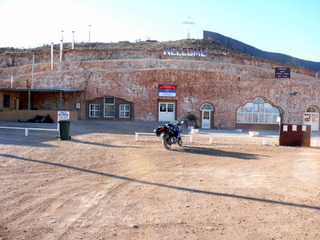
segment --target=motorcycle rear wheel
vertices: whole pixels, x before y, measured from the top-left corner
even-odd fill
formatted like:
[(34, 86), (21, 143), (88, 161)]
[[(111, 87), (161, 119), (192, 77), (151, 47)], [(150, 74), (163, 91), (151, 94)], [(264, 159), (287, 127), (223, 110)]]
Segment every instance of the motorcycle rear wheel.
[(162, 136), (162, 144), (165, 149), (170, 150), (171, 148), (171, 143), (169, 143), (169, 137), (167, 135), (163, 135), (165, 136)]

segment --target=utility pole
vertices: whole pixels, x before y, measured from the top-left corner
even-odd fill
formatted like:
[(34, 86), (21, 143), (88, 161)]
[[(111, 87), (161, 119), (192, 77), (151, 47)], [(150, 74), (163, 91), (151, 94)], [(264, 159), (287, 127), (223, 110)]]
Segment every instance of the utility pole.
[(35, 58), (34, 54), (33, 54), (32, 69), (32, 76), (31, 89), (35, 88), (34, 87), (34, 72)]
[(53, 49), (54, 45), (53, 47), (53, 41), (51, 44), (51, 70), (53, 70)]
[(196, 22), (191, 22), (190, 19), (190, 17), (188, 17), (188, 21), (184, 21), (183, 24), (187, 24), (188, 26), (188, 30), (187, 39), (190, 39), (190, 25), (196, 24), (194, 23)]
[(89, 25), (89, 44), (91, 40), (91, 25)]
[(73, 36), (72, 45), (72, 49), (74, 49), (74, 31), (72, 31)]
[(61, 40), (60, 45), (60, 62), (62, 62), (63, 46), (63, 40)]

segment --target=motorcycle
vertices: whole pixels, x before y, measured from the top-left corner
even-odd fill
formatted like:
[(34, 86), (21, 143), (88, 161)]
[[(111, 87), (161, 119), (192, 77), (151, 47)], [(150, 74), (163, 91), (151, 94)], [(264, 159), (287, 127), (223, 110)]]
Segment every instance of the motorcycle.
[(182, 141), (181, 134), (181, 124), (185, 123), (182, 120), (180, 123), (177, 121), (172, 121), (174, 122), (167, 123), (162, 126), (157, 127), (159, 128), (154, 129), (154, 134), (155, 132), (156, 136), (161, 138), (162, 144), (165, 149), (169, 150), (171, 149), (171, 145), (177, 143), (181, 147), (183, 143)]

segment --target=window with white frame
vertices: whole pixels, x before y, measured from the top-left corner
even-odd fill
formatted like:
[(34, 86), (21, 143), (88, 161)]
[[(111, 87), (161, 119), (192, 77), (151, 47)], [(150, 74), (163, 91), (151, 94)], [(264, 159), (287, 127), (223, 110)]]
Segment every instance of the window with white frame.
[(114, 118), (115, 116), (115, 100), (114, 98), (110, 98), (106, 97), (108, 98), (104, 98), (104, 117), (109, 118)]
[(122, 118), (130, 118), (130, 105), (128, 104), (120, 104), (119, 107), (119, 117)]
[(89, 117), (96, 118), (94, 117), (99, 117), (100, 115), (100, 105), (98, 104), (90, 104), (89, 107)]
[(263, 98), (259, 97), (257, 97), (251, 102), (247, 103), (243, 106), (239, 107), (237, 111), (237, 123), (242, 123), (263, 124), (278, 124), (277, 119), (279, 116), (280, 118), (280, 112), (278, 108), (274, 107), (269, 103), (266, 103)]

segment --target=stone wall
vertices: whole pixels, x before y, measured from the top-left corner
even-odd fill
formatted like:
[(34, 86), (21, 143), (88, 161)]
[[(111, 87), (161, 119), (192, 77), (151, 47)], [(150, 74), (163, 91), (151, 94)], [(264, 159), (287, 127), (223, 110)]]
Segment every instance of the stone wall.
[[(177, 101), (177, 118), (183, 118), (190, 112), (200, 118), (200, 108), (203, 103), (211, 103), (214, 107), (214, 128), (235, 128), (236, 112), (239, 107), (259, 96), (281, 109), (283, 114), (283, 123), (302, 124), (303, 113), (311, 104), (320, 108), (320, 94), (318, 90), (320, 86), (320, 79), (315, 78), (315, 71), (291, 67), (291, 79), (274, 79), (274, 68), (281, 66), (276, 63), (235, 53), (229, 50), (233, 54), (224, 54), (221, 49), (215, 53), (212, 49), (206, 58), (199, 58), (171, 56), (164, 56), (162, 50), (110, 49), (80, 49), (76, 50), (65, 50), (63, 63), (55, 61), (53, 70), (50, 70), (49, 55), (45, 52), (37, 52), (34, 79), (34, 87), (40, 89), (86, 89), (85, 93), (76, 97), (83, 107), (79, 111), (79, 119), (86, 118), (85, 101), (108, 96), (113, 96), (134, 103), (134, 120), (157, 120), (158, 108), (158, 100), (168, 100)], [(0, 58), (0, 88), (11, 88), (11, 76), (13, 76), (13, 88), (30, 88), (31, 82), (31, 52), (18, 55), (3, 54)], [(176, 97), (158, 97), (158, 85), (177, 85), (177, 92)], [(39, 96), (38, 101), (48, 104), (48, 100), (43, 99)]]

